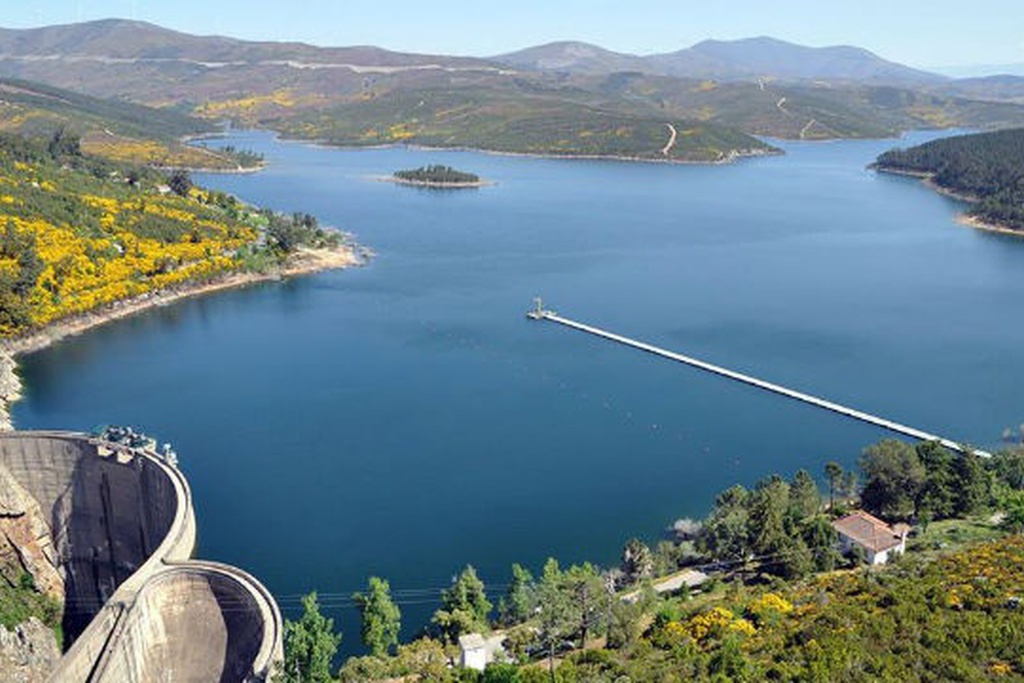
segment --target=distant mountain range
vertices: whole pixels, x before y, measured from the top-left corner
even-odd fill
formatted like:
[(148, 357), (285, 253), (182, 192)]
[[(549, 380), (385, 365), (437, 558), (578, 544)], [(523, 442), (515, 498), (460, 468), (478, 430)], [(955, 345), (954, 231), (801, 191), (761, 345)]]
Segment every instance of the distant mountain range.
[(160, 107), (200, 117), (274, 129), (287, 136), (344, 145), (417, 144), (533, 153), (695, 161), (722, 161), (772, 150), (756, 136), (810, 139), (890, 136), (911, 128), (954, 126), (989, 128), (1024, 125), (1024, 85), (1013, 81), (961, 81), (895, 64), (858, 47), (805, 47), (765, 37), (733, 41), (706, 41), (673, 53), (643, 56), (616, 53), (587, 43), (560, 42), (487, 58), (408, 54), (367, 46), (326, 48), (297, 43), (255, 42), (223, 37), (187, 35), (142, 22), (108, 20), (24, 30), (0, 29), (0, 77), (25, 79), (101, 97)]
[(993, 64), (965, 65), (933, 67), (929, 70), (957, 79), (1007, 75), (1024, 76), (1024, 63), (1011, 63), (1009, 64)]
[(949, 79), (945, 76), (915, 69), (885, 60), (864, 49), (846, 46), (814, 48), (802, 46), (767, 37), (758, 37), (733, 41), (708, 40), (673, 53), (639, 56), (612, 52), (597, 46), (575, 42), (553, 43), (495, 57), (493, 61), (525, 69), (561, 71), (592, 74), (619, 71), (633, 71), (692, 79), (711, 79), (725, 81), (764, 79), (787, 81), (853, 81), (863, 84), (911, 85), (916, 86), (940, 83)]
[(482, 60), (458, 57), (438, 57), (400, 53), (370, 46), (327, 48), (292, 42), (257, 42), (217, 36), (197, 36), (175, 31), (144, 22), (120, 19), (108, 19), (76, 24), (60, 25), (29, 29), (0, 29), (0, 53), (6, 60), (19, 58), (65, 60), (97, 58), (114, 62), (119, 61), (183, 62), (225, 66), (235, 63), (288, 62), (322, 64), (358, 64), (380, 66), (404, 66), (441, 63), (446, 66), (460, 66), (480, 64)]
[(458, 57), (401, 53), (370, 46), (326, 48), (291, 42), (255, 42), (216, 36), (195, 36), (136, 21), (112, 19), (85, 23), (20, 30), (0, 29), (0, 58), (17, 70), (19, 61), (25, 69), (49, 62), (124, 64), (155, 64), (179, 62), (209, 68), (224, 68), (243, 65), (288, 66), (295, 69), (363, 68), (435, 68), (492, 70), (503, 66), (526, 70), (594, 74), (636, 72), (690, 79), (739, 80), (763, 79), (785, 81), (854, 81), (862, 84), (917, 85), (947, 82), (947, 77), (897, 64), (856, 46), (806, 47), (767, 37), (727, 41), (708, 40), (672, 53), (639, 56), (614, 52), (595, 45), (578, 42), (556, 42), (490, 58)]

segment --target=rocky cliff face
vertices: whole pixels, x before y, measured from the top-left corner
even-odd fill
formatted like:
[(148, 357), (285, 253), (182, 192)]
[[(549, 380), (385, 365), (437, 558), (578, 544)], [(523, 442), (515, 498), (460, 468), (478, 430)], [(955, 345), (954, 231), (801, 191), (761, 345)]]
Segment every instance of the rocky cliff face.
[(13, 425), (10, 415), (11, 405), (21, 397), (21, 384), (20, 377), (16, 374), (17, 363), (9, 352), (5, 349), (0, 351), (0, 430), (9, 431), (13, 429)]
[(21, 583), (24, 574), (30, 575), (37, 589), (61, 603), (64, 599), (64, 582), (57, 568), (58, 559), (51, 538), (47, 521), (37, 502), (10, 474), (7, 469), (0, 466), (0, 579), (15, 587)]
[(0, 683), (42, 683), (54, 668), (62, 655), (53, 630), (34, 617), (10, 630), (0, 626)]
[[(30, 576), (35, 589), (62, 603), (64, 599), (64, 582), (57, 568), (57, 558), (46, 519), (37, 501), (12, 477), (7, 469), (0, 465), (0, 581), (15, 589), (24, 585), (26, 575)], [(0, 683), (32, 683), (45, 681), (62, 655), (54, 631), (34, 616), (9, 630), (0, 625)]]

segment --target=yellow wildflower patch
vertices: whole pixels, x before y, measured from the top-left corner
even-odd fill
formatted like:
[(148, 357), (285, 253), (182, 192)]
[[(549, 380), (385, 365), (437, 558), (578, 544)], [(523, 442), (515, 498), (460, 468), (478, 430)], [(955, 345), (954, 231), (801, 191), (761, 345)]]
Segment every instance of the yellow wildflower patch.
[(781, 614), (787, 614), (793, 611), (793, 605), (779, 594), (772, 592), (768, 592), (756, 599), (749, 608), (752, 613), (759, 614), (772, 611)]
[(995, 676), (1006, 676), (1013, 673), (1013, 668), (1008, 662), (998, 661), (992, 663), (989, 668), (990, 672)]
[[(0, 248), (0, 283), (4, 283), (5, 308), (0, 315), (0, 336), (8, 336), (126, 298), (195, 280), (204, 280), (241, 267), (240, 249), (257, 241), (257, 230), (210, 202), (210, 195), (199, 190), (186, 197), (133, 188), (115, 179), (101, 179), (69, 170), (16, 162), (0, 158), (0, 183), (10, 191), (0, 196), (0, 226), (5, 230)], [(13, 290), (15, 283), (28, 277), (30, 289)], [(40, 196), (40, 190), (54, 194), (53, 200)]]
[(401, 123), (390, 126), (387, 135), (393, 140), (399, 141), (408, 139), (414, 137), (415, 133), (409, 129), (408, 124)]

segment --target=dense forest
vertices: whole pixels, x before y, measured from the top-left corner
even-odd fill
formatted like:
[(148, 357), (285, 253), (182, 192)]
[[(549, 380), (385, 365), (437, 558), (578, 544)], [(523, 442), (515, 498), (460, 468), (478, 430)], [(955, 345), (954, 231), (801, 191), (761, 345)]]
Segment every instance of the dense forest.
[[(306, 597), (302, 619), (286, 622), (284, 681), (361, 681), (406, 680), (484, 683), (738, 681), (979, 681), (1024, 676), (1024, 574), (1016, 570), (1024, 559), (1024, 449), (1008, 449), (988, 459), (954, 453), (935, 443), (886, 440), (866, 448), (855, 470), (830, 461), (823, 469), (824, 491), (805, 469), (788, 479), (772, 474), (749, 489), (738, 484), (720, 493), (705, 520), (678, 519), (655, 548), (633, 538), (624, 545), (620, 566), (602, 569), (588, 563), (565, 567), (550, 558), (537, 575), (516, 563), (502, 592), (492, 593), (470, 565), (441, 594), (432, 622), (412, 643), (399, 644), (400, 606), (385, 579), (370, 577), (367, 591), (353, 596), (364, 622), (360, 634), (369, 654), (349, 659), (332, 678), (331, 663), (340, 638), (312, 595)], [(916, 525), (906, 553), (883, 567), (867, 567), (859, 554), (839, 555), (832, 521), (856, 508)], [(490, 664), (483, 672), (457, 666), (460, 638), (470, 633), (501, 634), (507, 661)], [(700, 583), (668, 590), (658, 579), (681, 571), (706, 575)]]
[(16, 336), (70, 315), (87, 312), (116, 301), (175, 286), (209, 280), (238, 270), (263, 270), (279, 264), (290, 252), (305, 244), (327, 246), (338, 238), (319, 228), (314, 217), (300, 214), (285, 216), (247, 206), (228, 195), (195, 187), (186, 171), (162, 172), (138, 166), (130, 166), (84, 154), (78, 136), (61, 127), (45, 140), (0, 133), (0, 336)]
[(975, 201), (970, 214), (985, 222), (1024, 231), (1024, 128), (1000, 131), (959, 136), (936, 140), (912, 148), (891, 150), (878, 157), (874, 167), (883, 171), (928, 175), (939, 187)]
[(453, 185), (476, 184), (480, 182), (480, 177), (474, 174), (457, 170), (449, 166), (441, 165), (427, 165), (416, 169), (395, 171), (394, 176), (401, 180), (414, 183), (445, 185)]

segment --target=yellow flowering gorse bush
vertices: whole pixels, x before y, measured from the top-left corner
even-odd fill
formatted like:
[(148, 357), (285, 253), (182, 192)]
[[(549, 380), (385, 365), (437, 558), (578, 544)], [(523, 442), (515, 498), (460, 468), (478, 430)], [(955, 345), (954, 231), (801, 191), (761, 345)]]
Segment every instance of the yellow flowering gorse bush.
[(0, 336), (8, 336), (130, 297), (193, 281), (202, 281), (241, 267), (239, 249), (257, 240), (257, 231), (209, 203), (209, 195), (199, 192), (186, 197), (129, 187), (123, 180), (93, 178), (84, 173), (18, 161), (6, 164), (0, 155), (0, 184), (9, 190), (0, 197), (0, 225), (5, 242), (0, 254)]

